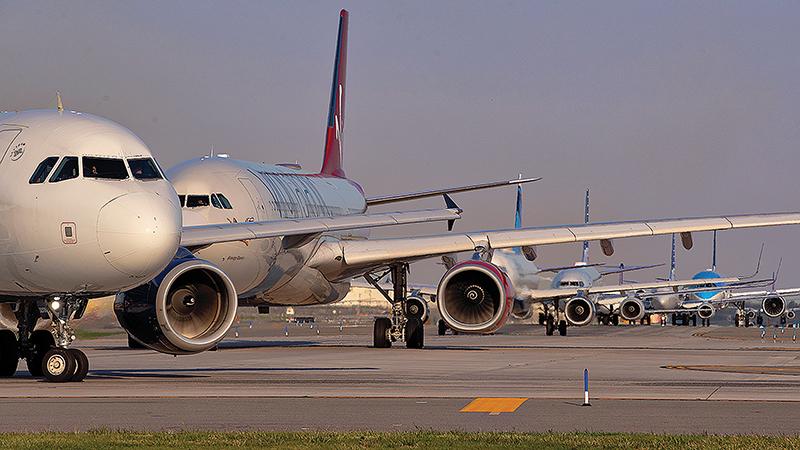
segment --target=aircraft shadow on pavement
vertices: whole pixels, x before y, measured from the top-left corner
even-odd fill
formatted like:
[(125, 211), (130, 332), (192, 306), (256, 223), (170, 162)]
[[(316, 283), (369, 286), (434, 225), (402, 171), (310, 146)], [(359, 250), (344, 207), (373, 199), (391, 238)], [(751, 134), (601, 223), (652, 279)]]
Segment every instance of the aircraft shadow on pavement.
[(208, 378), (213, 375), (203, 373), (208, 373), (259, 372), (263, 373), (274, 372), (311, 372), (352, 371), (364, 371), (379, 370), (378, 368), (370, 367), (314, 367), (300, 368), (278, 367), (269, 368), (257, 367), (216, 368), (199, 367), (195, 368), (180, 368), (168, 369), (164, 368), (142, 369), (124, 369), (102, 370), (91, 370), (86, 379), (113, 379), (136, 378)]

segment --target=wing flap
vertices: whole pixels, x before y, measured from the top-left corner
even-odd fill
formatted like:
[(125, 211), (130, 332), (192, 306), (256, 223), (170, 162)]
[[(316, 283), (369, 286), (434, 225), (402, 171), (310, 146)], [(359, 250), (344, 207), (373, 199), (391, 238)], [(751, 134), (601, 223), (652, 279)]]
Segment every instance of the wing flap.
[(184, 227), (182, 232), (181, 245), (187, 247), (193, 247), (226, 242), (284, 236), (292, 236), (331, 232), (405, 224), (433, 222), (454, 220), (461, 217), (461, 209), (452, 208), (448, 209), (435, 209), (344, 216), (336, 217), (298, 219), (290, 219), (270, 221), (220, 224)]

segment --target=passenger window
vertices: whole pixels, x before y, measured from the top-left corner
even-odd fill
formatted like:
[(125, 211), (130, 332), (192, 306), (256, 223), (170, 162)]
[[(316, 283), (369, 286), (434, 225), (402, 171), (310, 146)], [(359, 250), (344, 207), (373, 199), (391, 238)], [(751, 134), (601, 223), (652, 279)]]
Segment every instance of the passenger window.
[(151, 158), (138, 158), (136, 159), (128, 159), (128, 163), (133, 177), (140, 180), (144, 180), (163, 179), (155, 164)]
[(128, 178), (128, 172), (122, 159), (87, 157), (83, 157), (83, 176), (86, 178), (94, 178), (120, 180)]
[(221, 193), (216, 194), (224, 209), (233, 209), (231, 204), (227, 198)]
[(78, 157), (68, 156), (69, 157), (64, 157), (53, 175), (50, 179), (50, 182), (58, 182), (79, 177), (78, 176)]
[(188, 195), (187, 198), (186, 207), (192, 208), (197, 207), (204, 207), (209, 206), (209, 195)]
[(50, 173), (57, 162), (59, 158), (55, 156), (47, 158), (40, 163), (35, 170), (29, 181), (30, 184), (34, 184), (43, 183), (47, 178)]
[(178, 195), (179, 199), (180, 206), (183, 207), (185, 206), (186, 199), (186, 195)]

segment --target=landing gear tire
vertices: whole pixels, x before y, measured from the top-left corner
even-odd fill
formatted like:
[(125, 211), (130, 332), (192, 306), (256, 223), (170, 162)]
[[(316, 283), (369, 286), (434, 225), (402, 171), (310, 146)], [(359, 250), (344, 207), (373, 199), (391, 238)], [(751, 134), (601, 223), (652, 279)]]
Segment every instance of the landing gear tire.
[(447, 326), (443, 319), (439, 319), (438, 324), (438, 334), (439, 336), (443, 336), (446, 334)]
[(75, 369), (75, 373), (70, 377), (68, 381), (75, 382), (80, 382), (84, 380), (88, 373), (89, 369), (89, 362), (87, 357), (83, 351), (76, 349), (67, 349), (68, 352), (72, 353), (76, 363)]
[(551, 337), (554, 333), (555, 327), (554, 320), (552, 316), (548, 316), (546, 320), (545, 327), (546, 325), (546, 335)]
[(558, 327), (558, 331), (560, 336), (566, 336), (567, 334), (567, 322), (563, 320), (559, 322)]
[(130, 335), (128, 335), (128, 348), (131, 349), (146, 349), (148, 348), (135, 339)]
[(619, 316), (615, 315), (611, 317), (610, 321), (613, 326), (618, 326), (619, 324)]
[(375, 319), (374, 326), (374, 342), (373, 344), (374, 348), (390, 348), (392, 344), (389, 334), (392, 326), (391, 319), (383, 317)]
[(410, 318), (406, 321), (405, 328), (405, 339), (407, 348), (420, 349), (424, 348), (424, 324), (417, 318)]
[(30, 355), (26, 360), (28, 369), (31, 375), (35, 377), (40, 377), (43, 375), (42, 368), (42, 363), (45, 353), (52, 348), (55, 347), (55, 341), (51, 332), (47, 330), (36, 330), (31, 334), (30, 341), (32, 348)]
[(19, 350), (15, 334), (9, 330), (0, 330), (0, 377), (12, 377), (16, 372), (19, 361)]
[(696, 316), (692, 316), (691, 320), (692, 322), (692, 326), (695, 327), (697, 326), (697, 318)]
[(676, 326), (677, 321), (675, 312), (672, 314), (671, 315), (671, 324), (672, 326)]
[(42, 363), (42, 372), (46, 380), (53, 382), (63, 382), (70, 381), (76, 371), (76, 366), (77, 362), (75, 357), (70, 350), (59, 348), (51, 348), (44, 356)]

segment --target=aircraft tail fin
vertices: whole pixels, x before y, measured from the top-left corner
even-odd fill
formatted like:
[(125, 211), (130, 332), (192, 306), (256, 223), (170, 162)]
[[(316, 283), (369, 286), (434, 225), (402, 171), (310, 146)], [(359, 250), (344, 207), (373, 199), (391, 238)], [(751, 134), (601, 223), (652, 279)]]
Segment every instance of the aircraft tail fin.
[[(585, 193), (584, 214), (584, 223), (588, 225), (590, 218), (590, 192), (588, 188)], [(589, 249), (589, 242), (584, 240), (583, 244), (581, 262), (584, 263), (588, 263)]]
[(676, 238), (674, 232), (672, 235), (671, 249), (670, 266), (668, 281), (675, 281), (676, 263)]
[[(522, 186), (518, 184), (516, 195), (515, 216), (514, 229), (522, 229)], [(514, 247), (513, 251), (518, 254), (522, 253), (521, 247)], [(520, 180), (522, 177), (520, 173)]]
[(712, 263), (711, 270), (715, 272), (716, 272), (717, 260), (717, 231), (715, 230), (713, 231), (712, 250)]
[(345, 178), (343, 167), (343, 134), (344, 126), (347, 44), (349, 13), (343, 9), (340, 14), (339, 28), (333, 74), (333, 78), (326, 133), (323, 165), (321, 170), (322, 174)]

